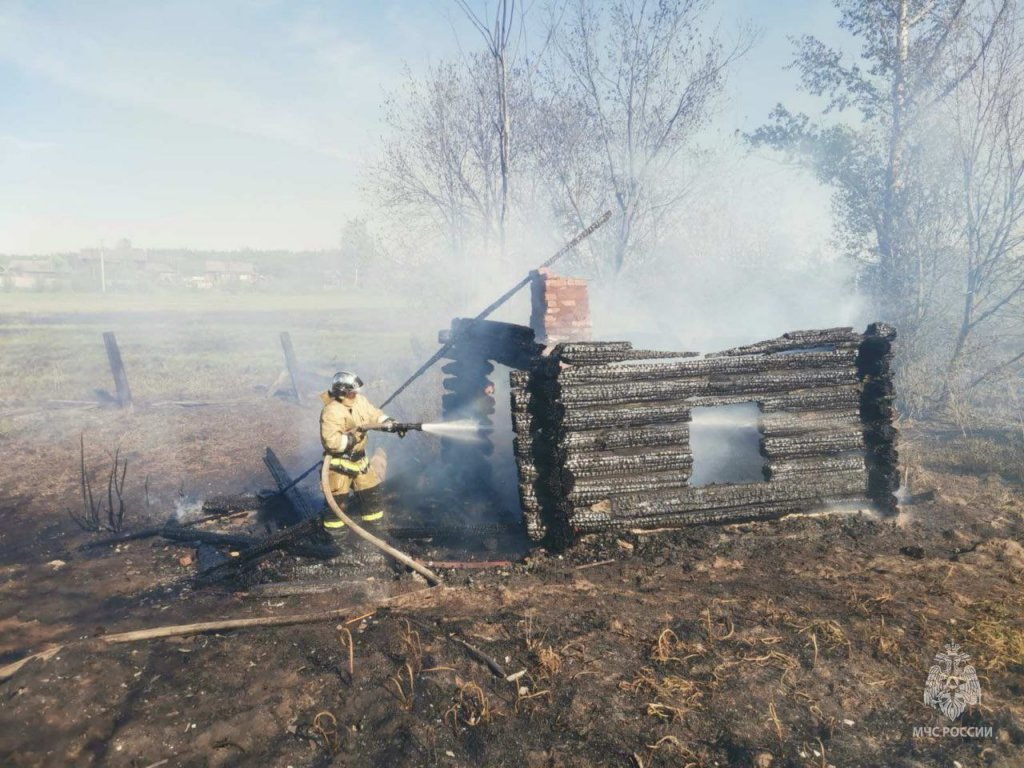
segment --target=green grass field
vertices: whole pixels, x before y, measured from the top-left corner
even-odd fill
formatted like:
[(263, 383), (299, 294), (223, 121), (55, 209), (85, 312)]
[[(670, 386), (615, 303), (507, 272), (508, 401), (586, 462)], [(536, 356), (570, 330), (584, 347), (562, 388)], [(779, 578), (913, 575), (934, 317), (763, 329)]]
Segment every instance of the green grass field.
[(367, 382), (396, 379), (436, 348), (437, 324), (411, 309), (368, 296), (225, 294), (127, 296), (83, 294), (0, 294), (0, 401), (95, 400), (97, 389), (112, 391), (113, 386), (102, 336), (105, 331), (115, 332), (136, 402), (168, 400), (217, 400), (253, 397), (272, 384), (285, 366), (279, 332), (289, 331), (301, 367), (316, 379), (344, 366), (358, 369)]
[(132, 294), (109, 294), (62, 292), (46, 293), (8, 292), (0, 293), (0, 315), (9, 313), (33, 315), (45, 315), (71, 313), (176, 312), (213, 312), (220, 313), (243, 312), (335, 312), (340, 310), (395, 309), (402, 307), (404, 302), (389, 294), (353, 293), (340, 290), (336, 292), (300, 294), (199, 292)]

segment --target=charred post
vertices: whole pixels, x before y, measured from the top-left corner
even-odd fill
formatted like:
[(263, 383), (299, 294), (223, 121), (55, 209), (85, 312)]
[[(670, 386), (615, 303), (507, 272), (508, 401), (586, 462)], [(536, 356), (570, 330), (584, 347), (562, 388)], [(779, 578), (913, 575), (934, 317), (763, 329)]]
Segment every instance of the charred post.
[(115, 334), (111, 332), (103, 332), (104, 343), (116, 389), (118, 405), (122, 408), (132, 408), (133, 402), (128, 380)]

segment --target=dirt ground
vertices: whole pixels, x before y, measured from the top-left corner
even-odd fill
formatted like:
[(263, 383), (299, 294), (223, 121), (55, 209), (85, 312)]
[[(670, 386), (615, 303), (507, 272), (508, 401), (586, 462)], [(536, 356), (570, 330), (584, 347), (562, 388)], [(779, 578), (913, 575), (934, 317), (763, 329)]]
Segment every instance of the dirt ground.
[[(79, 503), (79, 433), (97, 470), (115, 443), (130, 460), (128, 528), (154, 523), (209, 495), (249, 492), (272, 485), (259, 459), (269, 444), (293, 472), (315, 459), (316, 407), (250, 395), (238, 403), (202, 407), (137, 407), (131, 414), (111, 408), (8, 407), (2, 419), (0, 497), (0, 665), (59, 643), (63, 648), (49, 660), (31, 662), (0, 686), (0, 764), (15, 766), (598, 766), (1018, 766), (1024, 763), (1024, 493), (1011, 478), (962, 471), (936, 459), (938, 445), (925, 429), (906, 432), (913, 497), (895, 520), (864, 513), (793, 517), (769, 523), (593, 537), (562, 555), (493, 542), (465, 551), (449, 544), (445, 557), (517, 561), (511, 566), (475, 571), (442, 570), (445, 587), (431, 590), (365, 552), (333, 572), (349, 589), (324, 595), (269, 597), (240, 583), (196, 587), (191, 549), (153, 538), (82, 552), (78, 547), (97, 536), (76, 529), (65, 510)], [(953, 723), (921, 702), (930, 665), (951, 641), (968, 653), (980, 679), (983, 699)], [(338, 611), (332, 621), (117, 644), (99, 640), (115, 632), (200, 620)], [(986, 737), (914, 737), (914, 726), (991, 726)], [(265, 562), (256, 579), (268, 580), (318, 567), (282, 555)], [(496, 661), (515, 681), (500, 679), (466, 649), (460, 638)], [(412, 554), (437, 557), (438, 549), (413, 542)]]

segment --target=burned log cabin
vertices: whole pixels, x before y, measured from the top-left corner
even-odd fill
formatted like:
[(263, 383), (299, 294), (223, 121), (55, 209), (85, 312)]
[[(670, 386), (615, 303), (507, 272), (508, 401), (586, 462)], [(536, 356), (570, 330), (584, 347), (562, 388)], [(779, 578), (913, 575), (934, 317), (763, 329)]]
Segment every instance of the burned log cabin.
[[(673, 527), (702, 523), (726, 523), (768, 519), (845, 504), (871, 506), (888, 515), (895, 511), (898, 477), (891, 363), (894, 328), (875, 322), (862, 334), (846, 328), (792, 332), (779, 338), (700, 357), (694, 353), (635, 350), (629, 342), (575, 342), (555, 344), (528, 368), (510, 373), (514, 444), (521, 503), (530, 537), (559, 548), (588, 532)], [(761, 461), (756, 481), (695, 483), (691, 427), (695, 410), (755, 404), (755, 445)]]

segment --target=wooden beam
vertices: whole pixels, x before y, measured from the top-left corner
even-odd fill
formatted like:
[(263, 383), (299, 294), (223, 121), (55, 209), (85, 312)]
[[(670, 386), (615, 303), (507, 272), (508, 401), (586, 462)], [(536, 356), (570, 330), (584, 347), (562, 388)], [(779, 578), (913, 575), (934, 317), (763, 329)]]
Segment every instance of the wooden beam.
[(295, 514), (295, 522), (312, 519), (318, 516), (318, 511), (311, 506), (306, 498), (297, 488), (290, 475), (271, 448), (267, 447), (263, 460), (267, 468)]

